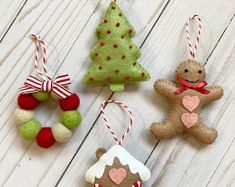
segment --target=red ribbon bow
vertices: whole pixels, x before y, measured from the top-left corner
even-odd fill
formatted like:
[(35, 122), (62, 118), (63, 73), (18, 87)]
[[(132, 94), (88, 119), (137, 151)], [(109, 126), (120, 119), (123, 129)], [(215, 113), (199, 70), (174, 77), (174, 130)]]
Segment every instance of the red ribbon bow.
[(197, 91), (203, 94), (209, 94), (210, 92), (211, 91), (207, 90), (204, 88), (207, 84), (207, 82), (205, 81), (203, 81), (197, 84), (198, 85), (193, 85), (188, 82), (185, 79), (178, 77), (176, 79), (177, 83), (178, 82), (183, 86), (177, 90), (176, 91), (175, 93), (178, 94), (182, 93), (188, 89), (192, 89)]
[(65, 98), (71, 95), (73, 93), (64, 87), (67, 86), (72, 83), (71, 82), (70, 78), (67, 73), (66, 75), (61, 75), (57, 76), (54, 80), (52, 79), (45, 80), (41, 80), (31, 75), (28, 77), (24, 83), (25, 86), (20, 89), (20, 92), (24, 94), (31, 93), (35, 93), (41, 91), (48, 92), (52, 92), (61, 99)]

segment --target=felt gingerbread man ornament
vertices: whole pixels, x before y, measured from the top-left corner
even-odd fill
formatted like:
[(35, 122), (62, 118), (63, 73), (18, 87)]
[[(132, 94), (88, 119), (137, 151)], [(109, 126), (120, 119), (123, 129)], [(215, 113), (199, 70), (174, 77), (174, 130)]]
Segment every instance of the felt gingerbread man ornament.
[[(194, 17), (189, 18), (186, 24), (186, 33), (190, 49), (190, 59), (179, 64), (179, 65), (176, 69), (176, 83), (166, 80), (157, 80), (154, 85), (154, 89), (155, 89), (157, 93), (167, 98), (167, 99), (171, 104), (171, 108), (169, 114), (167, 118), (164, 122), (158, 123), (153, 123), (150, 129), (151, 133), (158, 139), (165, 139), (170, 138), (178, 134), (185, 132), (190, 134), (199, 141), (204, 144), (210, 144), (214, 142), (217, 136), (217, 131), (213, 128), (206, 127), (200, 118), (200, 114), (202, 107), (211, 102), (220, 99), (223, 95), (223, 90), (221, 87), (213, 85), (207, 87), (205, 67), (202, 64), (195, 61), (195, 54), (200, 37), (201, 33), (201, 18), (197, 15), (192, 16)], [(190, 38), (189, 27), (190, 21), (195, 19), (198, 23), (198, 33), (194, 47), (192, 47), (192, 43)]]
[[(103, 148), (99, 148), (96, 152), (96, 156), (98, 161), (87, 171), (85, 177), (88, 182), (92, 184), (92, 187), (143, 187), (143, 182), (150, 178), (150, 172), (148, 168), (143, 164), (136, 159), (121, 146), (123, 141), (130, 130), (132, 126), (133, 121), (132, 114), (131, 110), (125, 105), (122, 102), (114, 100), (109, 100), (103, 102), (101, 106), (101, 112), (106, 125), (117, 144), (112, 147), (107, 151)], [(104, 109), (105, 105), (109, 103), (114, 103), (118, 105), (127, 110), (130, 115), (129, 125), (119, 141), (117, 137), (108, 122)]]

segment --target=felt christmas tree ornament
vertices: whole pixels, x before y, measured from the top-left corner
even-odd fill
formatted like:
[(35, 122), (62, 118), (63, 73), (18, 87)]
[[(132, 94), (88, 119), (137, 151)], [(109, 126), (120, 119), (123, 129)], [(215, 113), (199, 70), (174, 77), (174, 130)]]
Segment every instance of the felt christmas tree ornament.
[(141, 52), (139, 48), (132, 41), (132, 39), (135, 35), (135, 31), (133, 27), (129, 22), (121, 10), (118, 6), (115, 1), (112, 1), (109, 6), (101, 22), (96, 30), (95, 35), (99, 41), (91, 52), (90, 57), (93, 62), (93, 64), (85, 75), (83, 80), (85, 84), (91, 85), (108, 84), (112, 91), (123, 91), (125, 83), (134, 83), (148, 80), (150, 77), (148, 72), (138, 63), (137, 64), (137, 59), (141, 56)]
[[(171, 104), (171, 109), (167, 118), (164, 122), (158, 123), (153, 123), (150, 129), (153, 135), (159, 139), (165, 139), (170, 138), (178, 134), (186, 132), (190, 134), (199, 141), (204, 144), (210, 144), (214, 142), (217, 136), (217, 131), (213, 128), (206, 127), (201, 118), (200, 119), (200, 114), (202, 107), (211, 102), (220, 99), (223, 95), (223, 90), (221, 87), (213, 85), (211, 86), (207, 86), (205, 69), (203, 65), (195, 61), (195, 54), (200, 37), (201, 33), (201, 18), (197, 15), (195, 15), (189, 19), (186, 24), (186, 32), (189, 45), (190, 49), (190, 59), (180, 63), (176, 70), (176, 83), (166, 80), (157, 80), (154, 85), (154, 87), (157, 93), (167, 98), (167, 99)], [(190, 22), (195, 19), (198, 23), (199, 28), (198, 33), (194, 47), (193, 47), (190, 37), (189, 26)]]
[[(20, 93), (18, 97), (18, 104), (19, 108), (16, 108), (14, 115), (15, 117), (16, 123), (21, 125), (20, 130), (21, 136), (27, 140), (35, 140), (40, 147), (44, 148), (48, 148), (54, 145), (55, 142), (64, 143), (70, 139), (72, 135), (72, 130), (75, 130), (79, 125), (81, 121), (81, 116), (77, 109), (80, 103), (80, 100), (77, 94), (72, 92), (67, 88), (69, 84), (71, 84), (70, 78), (67, 74), (63, 75), (60, 75), (53, 80), (49, 75), (46, 66), (46, 48), (45, 43), (37, 34), (32, 34), (32, 38), (36, 40), (35, 66), (37, 73), (41, 76), (42, 80), (31, 75), (25, 80), (24, 87), (20, 88)], [(63, 111), (60, 118), (61, 122), (57, 123), (51, 127), (44, 127), (39, 121), (34, 118), (34, 110), (39, 106), (41, 102), (45, 102), (53, 95), (53, 96), (59, 104), (61, 110)], [(42, 66), (43, 72), (40, 71), (39, 64), (39, 54), (41, 46), (43, 49), (43, 64)]]
[[(85, 177), (88, 182), (92, 184), (93, 187), (142, 187), (144, 182), (150, 178), (150, 172), (148, 168), (143, 164), (137, 160), (121, 146), (124, 139), (129, 132), (133, 122), (132, 113), (130, 109), (120, 101), (113, 100), (109, 100), (102, 103), (101, 108), (101, 112), (105, 122), (106, 127), (108, 128), (110, 132), (117, 144), (113, 146), (107, 151), (103, 148), (99, 148), (96, 152), (96, 156), (98, 161), (86, 172)], [(108, 122), (104, 109), (105, 105), (109, 103), (114, 103), (118, 105), (127, 110), (130, 116), (129, 125), (128, 127), (122, 136), (120, 140), (117, 137)]]

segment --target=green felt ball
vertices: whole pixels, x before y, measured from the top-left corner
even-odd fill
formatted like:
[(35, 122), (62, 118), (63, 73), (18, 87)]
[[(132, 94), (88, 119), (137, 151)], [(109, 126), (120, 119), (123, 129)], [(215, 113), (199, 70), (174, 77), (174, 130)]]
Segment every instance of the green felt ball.
[(41, 126), (40, 122), (35, 119), (32, 119), (32, 120), (22, 125), (20, 129), (20, 133), (22, 137), (28, 140), (34, 140), (36, 137), (41, 128)]
[(44, 101), (48, 99), (49, 95), (49, 93), (48, 92), (44, 92), (40, 91), (40, 92), (33, 93), (33, 96), (39, 101)]
[(75, 110), (69, 110), (71, 111), (66, 111), (61, 114), (61, 123), (65, 124), (63, 125), (70, 129), (74, 129), (78, 127), (80, 123), (82, 118), (81, 119), (81, 115), (79, 111)]

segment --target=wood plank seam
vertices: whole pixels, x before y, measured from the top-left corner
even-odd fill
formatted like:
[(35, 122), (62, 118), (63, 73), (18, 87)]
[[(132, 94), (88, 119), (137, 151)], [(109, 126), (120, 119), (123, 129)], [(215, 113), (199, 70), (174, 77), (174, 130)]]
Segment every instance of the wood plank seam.
[[(223, 37), (228, 28), (232, 21), (235, 16), (234, 14), (230, 20), (229, 24), (225, 27), (221, 35), (215, 44), (211, 51), (206, 59), (207, 59), (205, 64), (203, 65), (206, 66), (208, 61), (215, 50), (218, 44)], [(149, 159), (152, 155), (158, 144), (161, 140), (158, 140), (156, 144), (156, 146), (154, 146), (154, 147), (150, 154), (148, 158), (145, 162), (145, 164), (147, 164)]]
[[(102, 113), (99, 113), (88, 132), (79, 146), (76, 151), (69, 163), (58, 180), (56, 184), (56, 186), (58, 186), (61, 180), (65, 174), (72, 163), (74, 158), (76, 157), (79, 151), (83, 144), (86, 140), (86, 139), (89, 135), (94, 127), (101, 114)], [(147, 34), (140, 46), (140, 50), (144, 45), (144, 44), (147, 40), (147, 39), (150, 35), (154, 28), (157, 24), (160, 19), (161, 16), (166, 9), (169, 4), (171, 0), (167, 0), (167, 2), (163, 8), (161, 12), (157, 18), (153, 25)], [(114, 94), (114, 91), (109, 97), (110, 100)]]
[[(58, 186), (61, 180), (69, 168), (72, 163), (74, 159), (77, 155), (84, 142), (85, 142), (87, 138), (93, 129), (96, 123), (101, 115), (101, 112), (99, 112), (99, 113), (92, 125), (88, 132), (85, 136), (81, 143), (75, 152), (75, 153), (68, 164), (60, 177), (57, 182), (55, 186)], [(113, 95), (112, 93), (112, 95), (106, 100), (110, 100)]]
[(235, 13), (231, 18), (228, 24), (225, 28), (223, 32), (215, 45), (206, 59), (206, 60), (204, 65), (206, 65), (209, 59), (213, 53), (219, 43), (227, 30), (229, 26), (232, 22), (235, 16)]
[[(0, 45), (1, 43), (4, 39), (6, 35), (14, 23), (21, 12), (25, 6), (28, 1), (29, 0), (25, 0), (21, 7), (20, 8), (17, 12), (15, 16), (11, 22), (10, 21), (9, 27), (8, 25), (6, 29), (3, 34), (3, 35), (0, 39)], [(1, 62), (0, 64), (1, 66)]]

